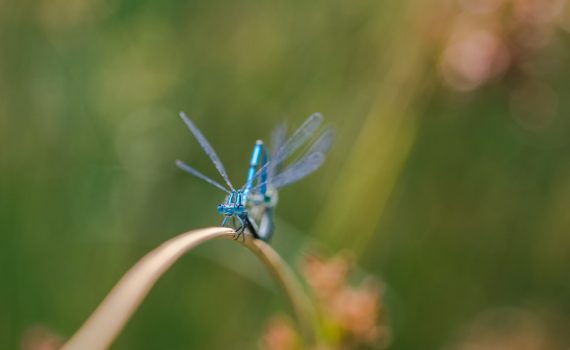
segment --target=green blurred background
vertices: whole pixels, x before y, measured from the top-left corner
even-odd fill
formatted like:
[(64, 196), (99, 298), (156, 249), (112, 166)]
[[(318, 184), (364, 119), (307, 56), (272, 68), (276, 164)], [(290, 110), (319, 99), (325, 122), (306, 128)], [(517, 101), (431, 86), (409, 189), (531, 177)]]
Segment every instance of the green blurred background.
[[(337, 142), (321, 171), (281, 192), (274, 247), (295, 265), (307, 242), (316, 241), (330, 252), (349, 251), (362, 269), (384, 280), (393, 333), (392, 349), (439, 349), (448, 346), (479, 313), (509, 307), (526, 310), (555, 336), (564, 336), (570, 313), (570, 31), (570, 11), (564, 0), (400, 1), (194, 1), (0, 0), (0, 349), (17, 348), (29, 327), (44, 326), (66, 338), (73, 334), (120, 277), (145, 253), (167, 239), (189, 229), (215, 225), (221, 220), (214, 209), (224, 194), (178, 170), (173, 161), (180, 158), (216, 179), (216, 171), (176, 114), (182, 109), (192, 117), (217, 150), (235, 184), (244, 181), (250, 149), (257, 138), (268, 139), (271, 129), (285, 119), (294, 127), (317, 110), (337, 129)], [(214, 242), (198, 249), (175, 266), (158, 284), (114, 345), (115, 349), (254, 349), (266, 319), (276, 311), (288, 312), (288, 306), (266, 272), (249, 254), (227, 242)]]

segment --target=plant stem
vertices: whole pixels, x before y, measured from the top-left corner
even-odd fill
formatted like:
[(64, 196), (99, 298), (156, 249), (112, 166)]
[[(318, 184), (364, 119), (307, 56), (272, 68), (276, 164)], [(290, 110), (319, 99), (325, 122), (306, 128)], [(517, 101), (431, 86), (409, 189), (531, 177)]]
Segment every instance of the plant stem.
[(299, 327), (305, 340), (309, 345), (314, 344), (316, 335), (317, 320), (314, 307), (298, 280), (289, 266), (273, 248), (262, 240), (254, 239), (247, 239), (243, 244), (259, 257), (280, 284), (289, 300), (297, 319)]
[[(61, 350), (94, 350), (107, 349), (113, 342), (159, 278), (182, 256), (193, 248), (207, 241), (217, 239), (232, 239), (235, 233), (232, 229), (218, 227), (194, 230), (181, 234), (160, 245), (137, 262), (121, 279), (82, 326), (63, 346)], [(245, 240), (235, 240), (241, 243), (256, 255), (272, 273), (284, 290), (297, 317), (301, 329), (308, 343), (312, 343), (314, 339), (314, 315), (310, 303), (288, 265), (281, 258), (270, 246), (261, 241), (254, 239), (249, 235), (245, 235)]]

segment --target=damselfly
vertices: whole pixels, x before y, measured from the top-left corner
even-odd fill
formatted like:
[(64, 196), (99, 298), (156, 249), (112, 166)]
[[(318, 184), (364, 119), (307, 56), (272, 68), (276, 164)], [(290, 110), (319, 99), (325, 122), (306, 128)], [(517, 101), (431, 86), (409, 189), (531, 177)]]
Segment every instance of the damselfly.
[(324, 131), (300, 158), (280, 171), (284, 162), (298, 150), (309, 142), (317, 133), (323, 121), (322, 115), (318, 113), (311, 115), (292, 135), (288, 140), (284, 142), (285, 128), (280, 126), (274, 134), (273, 141), (274, 149), (269, 160), (269, 152), (260, 139), (255, 143), (250, 160), (247, 178), (245, 183), (240, 189), (235, 189), (231, 182), (221, 161), (212, 147), (200, 131), (185, 113), (181, 112), (180, 116), (210, 158), (227, 185), (227, 188), (179, 160), (175, 161), (179, 168), (207, 182), (227, 193), (226, 200), (217, 207), (217, 211), (224, 216), (222, 226), (226, 225), (230, 219), (236, 218), (240, 224), (236, 231), (236, 238), (247, 229), (257, 238), (268, 241), (274, 231), (273, 210), (277, 202), (277, 190), (301, 179), (318, 169), (322, 164), (334, 138), (332, 130), (328, 128)]

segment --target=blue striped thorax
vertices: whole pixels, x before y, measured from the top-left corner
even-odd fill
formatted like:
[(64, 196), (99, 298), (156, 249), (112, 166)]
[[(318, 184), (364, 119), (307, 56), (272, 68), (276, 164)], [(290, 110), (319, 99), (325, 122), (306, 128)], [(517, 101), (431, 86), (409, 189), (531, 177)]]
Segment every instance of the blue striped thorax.
[(236, 190), (229, 193), (224, 203), (218, 205), (217, 209), (218, 213), (228, 216), (234, 215), (238, 215), (242, 214), (246, 212), (245, 202), (245, 198), (242, 190)]

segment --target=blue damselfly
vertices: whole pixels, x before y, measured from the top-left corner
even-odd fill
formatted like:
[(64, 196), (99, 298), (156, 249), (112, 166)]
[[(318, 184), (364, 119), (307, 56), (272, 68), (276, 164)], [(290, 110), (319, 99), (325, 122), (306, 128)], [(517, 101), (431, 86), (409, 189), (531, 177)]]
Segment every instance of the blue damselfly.
[(283, 163), (297, 151), (308, 143), (317, 133), (323, 121), (322, 115), (318, 113), (312, 115), (285, 141), (285, 127), (278, 128), (273, 137), (273, 150), (271, 157), (262, 140), (258, 140), (255, 144), (251, 155), (247, 178), (245, 184), (239, 189), (234, 188), (221, 161), (212, 147), (200, 131), (185, 113), (181, 112), (180, 116), (216, 167), (228, 187), (227, 188), (179, 160), (175, 161), (179, 168), (205, 181), (227, 193), (226, 200), (217, 207), (217, 211), (224, 216), (222, 226), (226, 225), (230, 219), (236, 218), (240, 224), (236, 231), (236, 238), (247, 229), (257, 238), (268, 241), (274, 231), (273, 214), (273, 209), (277, 203), (277, 190), (301, 179), (318, 169), (324, 161), (327, 152), (332, 144), (334, 137), (331, 128), (326, 128), (299, 159), (286, 167), (282, 167)]

